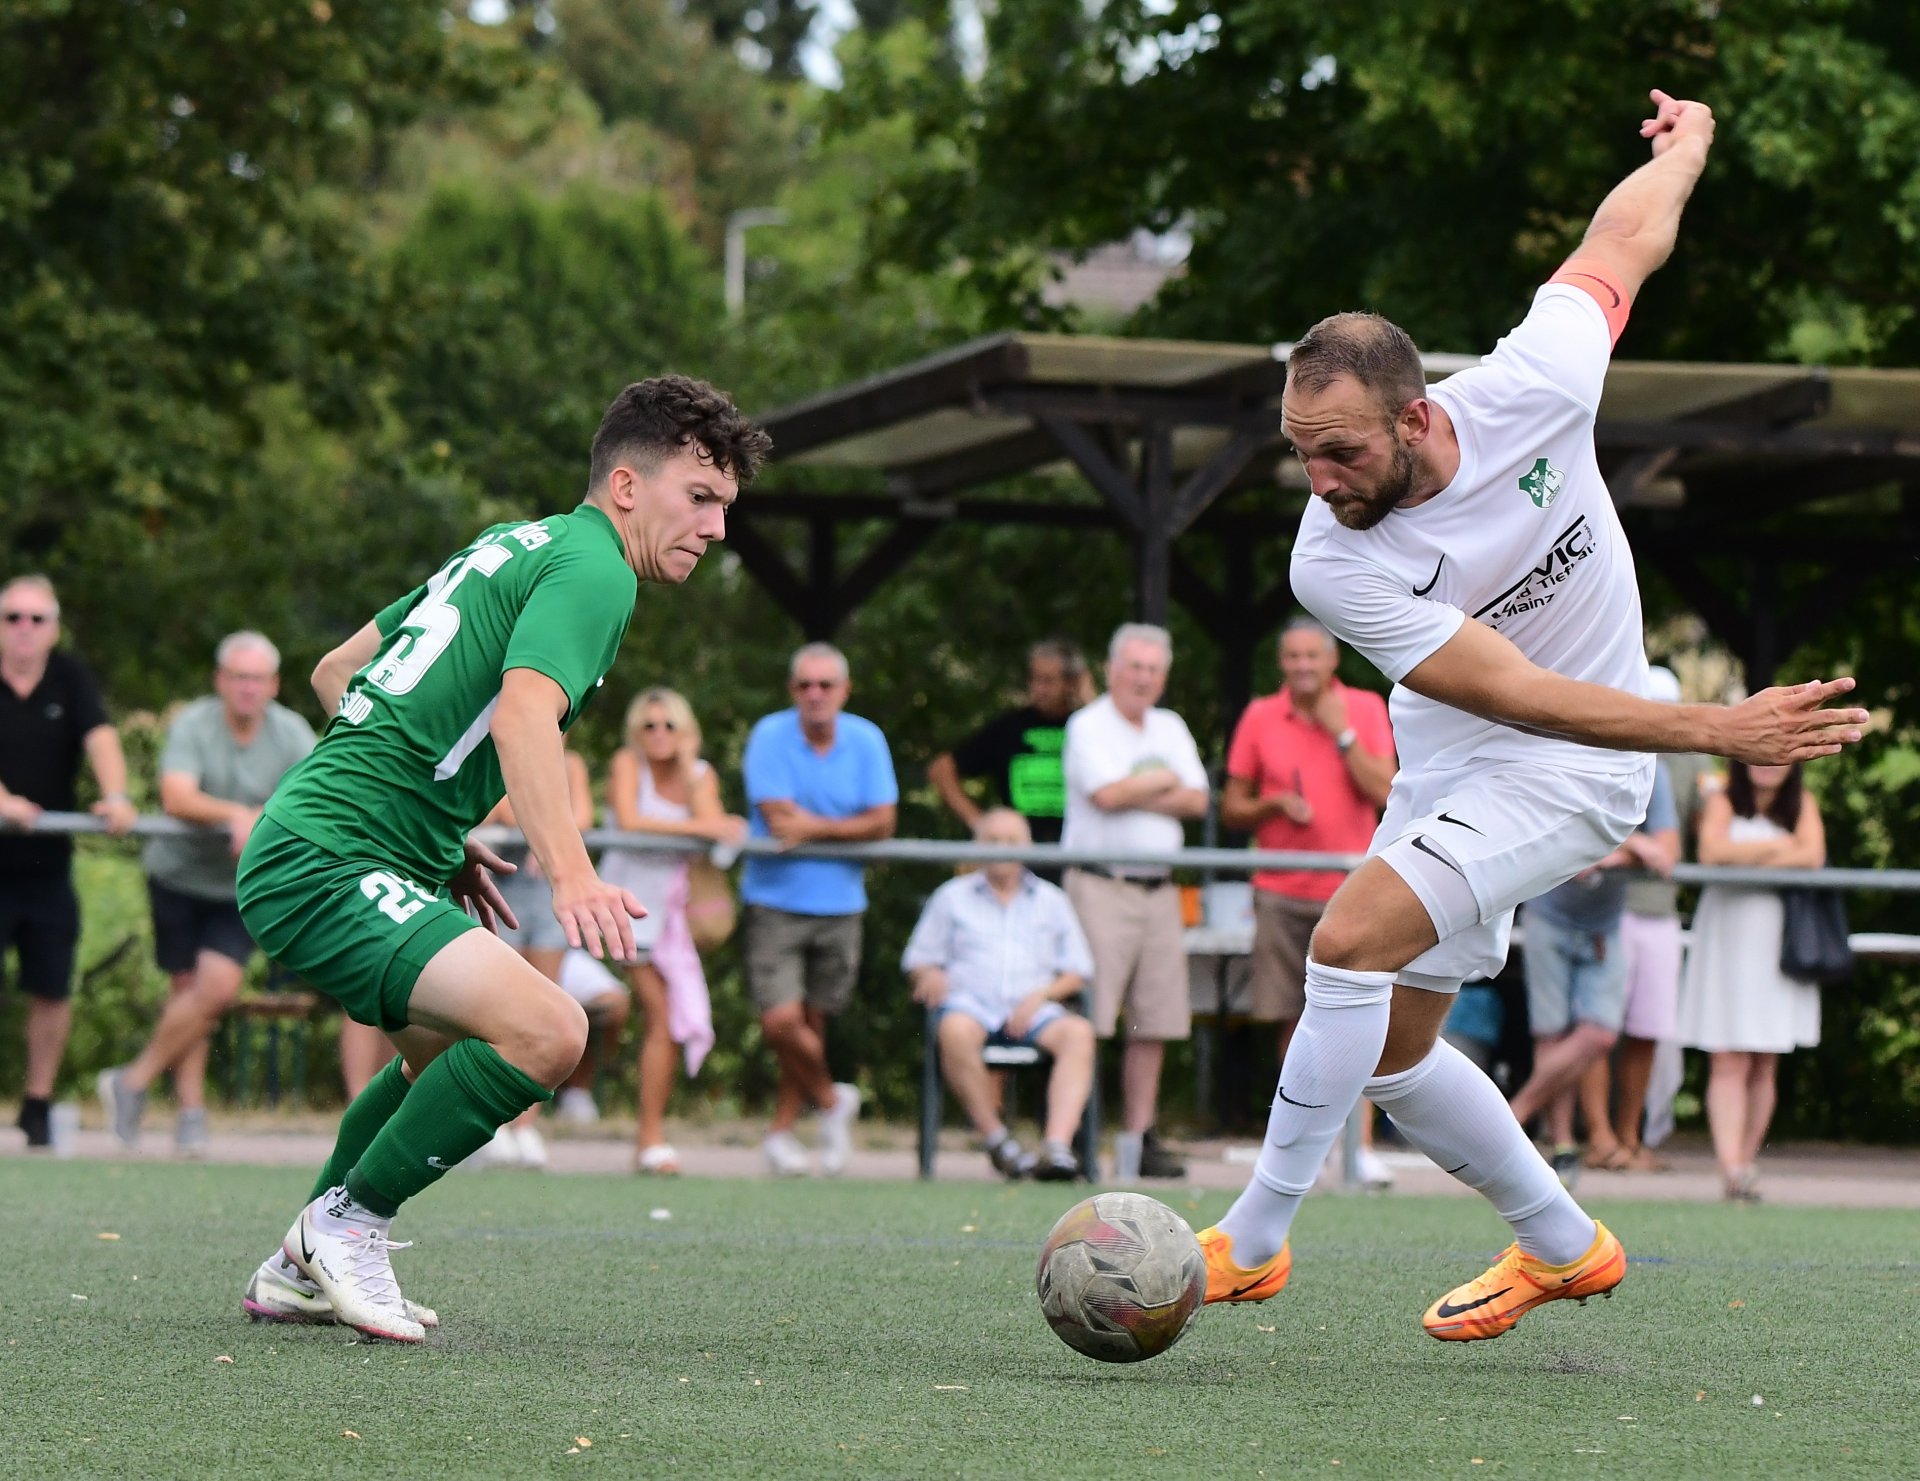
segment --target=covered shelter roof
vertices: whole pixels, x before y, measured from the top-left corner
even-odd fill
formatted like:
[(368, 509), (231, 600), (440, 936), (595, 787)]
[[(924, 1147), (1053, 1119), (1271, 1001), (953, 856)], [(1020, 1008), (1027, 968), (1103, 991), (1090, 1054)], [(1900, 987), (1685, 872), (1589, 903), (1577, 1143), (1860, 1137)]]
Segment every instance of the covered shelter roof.
[[(746, 563), (816, 636), (826, 634), (944, 523), (957, 519), (1108, 525), (1134, 542), (1138, 616), (1163, 622), (1172, 599), (1192, 608), (1209, 625), (1272, 626), (1291, 603), (1290, 592), (1208, 588), (1179, 556), (1178, 541), (1209, 530), (1290, 540), (1307, 492), (1279, 429), (1279, 404), (1290, 346), (1010, 333), (987, 336), (783, 407), (762, 420), (775, 439), (771, 476), (749, 504), (738, 549)], [(1643, 563), (1654, 566), (1746, 661), (1751, 681), (1765, 676), (1829, 609), (1814, 593), (1782, 610), (1782, 566), (1827, 563), (1853, 575), (1920, 554), (1920, 371), (1626, 360), (1611, 365), (1595, 432), (1599, 460)], [(848, 573), (816, 558), (803, 576), (751, 531), (762, 519), (807, 518), (817, 531), (841, 518), (894, 519), (893, 532)], [(1059, 475), (1062, 497), (983, 500), (968, 493), (1011, 478)], [(1475, 363), (1476, 356), (1425, 356), (1430, 382)], [(1845, 521), (1819, 518), (1813, 506), (1846, 495), (1860, 503)]]

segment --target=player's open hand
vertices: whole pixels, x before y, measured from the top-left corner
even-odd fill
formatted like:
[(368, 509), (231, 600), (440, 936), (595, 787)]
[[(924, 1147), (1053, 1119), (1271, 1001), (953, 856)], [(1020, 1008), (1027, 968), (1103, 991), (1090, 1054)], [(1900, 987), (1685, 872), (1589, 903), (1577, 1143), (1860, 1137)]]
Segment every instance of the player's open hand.
[(1870, 717), (1866, 710), (1854, 707), (1823, 708), (1828, 701), (1849, 693), (1856, 685), (1851, 677), (1764, 689), (1725, 711), (1719, 753), (1751, 765), (1784, 765), (1838, 753), (1844, 746), (1858, 742)]
[(1711, 109), (1705, 104), (1695, 101), (1677, 99), (1658, 89), (1653, 89), (1649, 95), (1656, 109), (1655, 117), (1644, 121), (1641, 127), (1642, 137), (1651, 140), (1653, 157), (1658, 158), (1682, 139), (1695, 139), (1705, 148), (1711, 148), (1715, 125)]
[(472, 915), (487, 930), (496, 934), (502, 924), (511, 929), (518, 929), (517, 917), (498, 888), (497, 877), (516, 872), (516, 866), (503, 858), (488, 846), (470, 838), (464, 845), (466, 863), (447, 886), (455, 903)]
[(629, 890), (602, 880), (590, 869), (578, 876), (553, 881), (553, 913), (565, 932), (569, 945), (595, 956), (630, 963), (637, 959), (631, 921), (647, 916), (647, 911)]

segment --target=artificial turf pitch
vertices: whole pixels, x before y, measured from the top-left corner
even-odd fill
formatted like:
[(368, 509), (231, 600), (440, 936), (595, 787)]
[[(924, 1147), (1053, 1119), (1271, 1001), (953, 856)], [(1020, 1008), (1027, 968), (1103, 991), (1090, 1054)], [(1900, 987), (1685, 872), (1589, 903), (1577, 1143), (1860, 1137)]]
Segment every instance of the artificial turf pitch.
[[(449, 1178), (408, 1210), (396, 1232), (419, 1243), (395, 1258), (405, 1289), (439, 1308), (444, 1326), (419, 1348), (356, 1341), (344, 1330), (248, 1324), (238, 1310), (242, 1282), (298, 1209), (306, 1179), (286, 1169), (0, 1162), (0, 1476), (527, 1476), (609, 1468), (616, 1475), (977, 1477), (1290, 1476), (1908, 1476), (1920, 1474), (1920, 1230), (1912, 1213), (1615, 1203), (1594, 1208), (1626, 1241), (1634, 1264), (1614, 1300), (1543, 1308), (1495, 1343), (1437, 1344), (1417, 1327), (1426, 1304), (1485, 1265), (1504, 1231), (1476, 1199), (1316, 1197), (1296, 1225), (1294, 1283), (1273, 1303), (1205, 1311), (1177, 1348), (1145, 1364), (1110, 1368), (1073, 1354), (1041, 1322), (1031, 1280), (1038, 1243), (1082, 1187), (624, 1180), (497, 1173)], [(1159, 1192), (1197, 1228), (1220, 1214), (1226, 1195)]]

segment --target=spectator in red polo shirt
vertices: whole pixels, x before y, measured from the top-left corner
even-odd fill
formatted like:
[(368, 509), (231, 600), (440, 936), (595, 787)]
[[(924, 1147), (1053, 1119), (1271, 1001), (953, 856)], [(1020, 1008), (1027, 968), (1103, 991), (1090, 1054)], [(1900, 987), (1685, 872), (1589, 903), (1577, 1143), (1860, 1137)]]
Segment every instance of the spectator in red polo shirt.
[[(1255, 832), (1258, 848), (1357, 855), (1367, 851), (1397, 768), (1386, 702), (1376, 693), (1348, 687), (1337, 678), (1338, 645), (1328, 630), (1304, 615), (1290, 621), (1279, 639), (1278, 659), (1284, 682), (1278, 694), (1251, 702), (1239, 720), (1229, 752), (1221, 819), (1228, 828)], [(1255, 929), (1251, 981), (1253, 1019), (1278, 1023), (1281, 1056), (1304, 1008), (1305, 966), (1310, 935), (1344, 875), (1331, 871), (1265, 871), (1254, 874)], [(1370, 1134), (1361, 1161), (1362, 1181), (1384, 1187), (1392, 1177), (1371, 1153)]]

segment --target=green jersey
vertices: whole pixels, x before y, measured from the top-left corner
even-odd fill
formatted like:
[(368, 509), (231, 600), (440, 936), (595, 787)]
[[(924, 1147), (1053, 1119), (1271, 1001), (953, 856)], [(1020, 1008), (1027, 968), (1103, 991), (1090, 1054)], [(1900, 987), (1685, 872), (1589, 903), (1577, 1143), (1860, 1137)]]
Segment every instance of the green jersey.
[(610, 667), (631, 617), (638, 585), (610, 519), (588, 504), (570, 514), (493, 527), (447, 561), (428, 581), (374, 618), (383, 643), (373, 659), (351, 679), (318, 745), (278, 786), (264, 812), (290, 832), (342, 858), (376, 858), (433, 887), (450, 879), (463, 865), (465, 839), (505, 793), (490, 726), (506, 670), (525, 667), (546, 674), (564, 690), (568, 706), (561, 728), (571, 727)]

